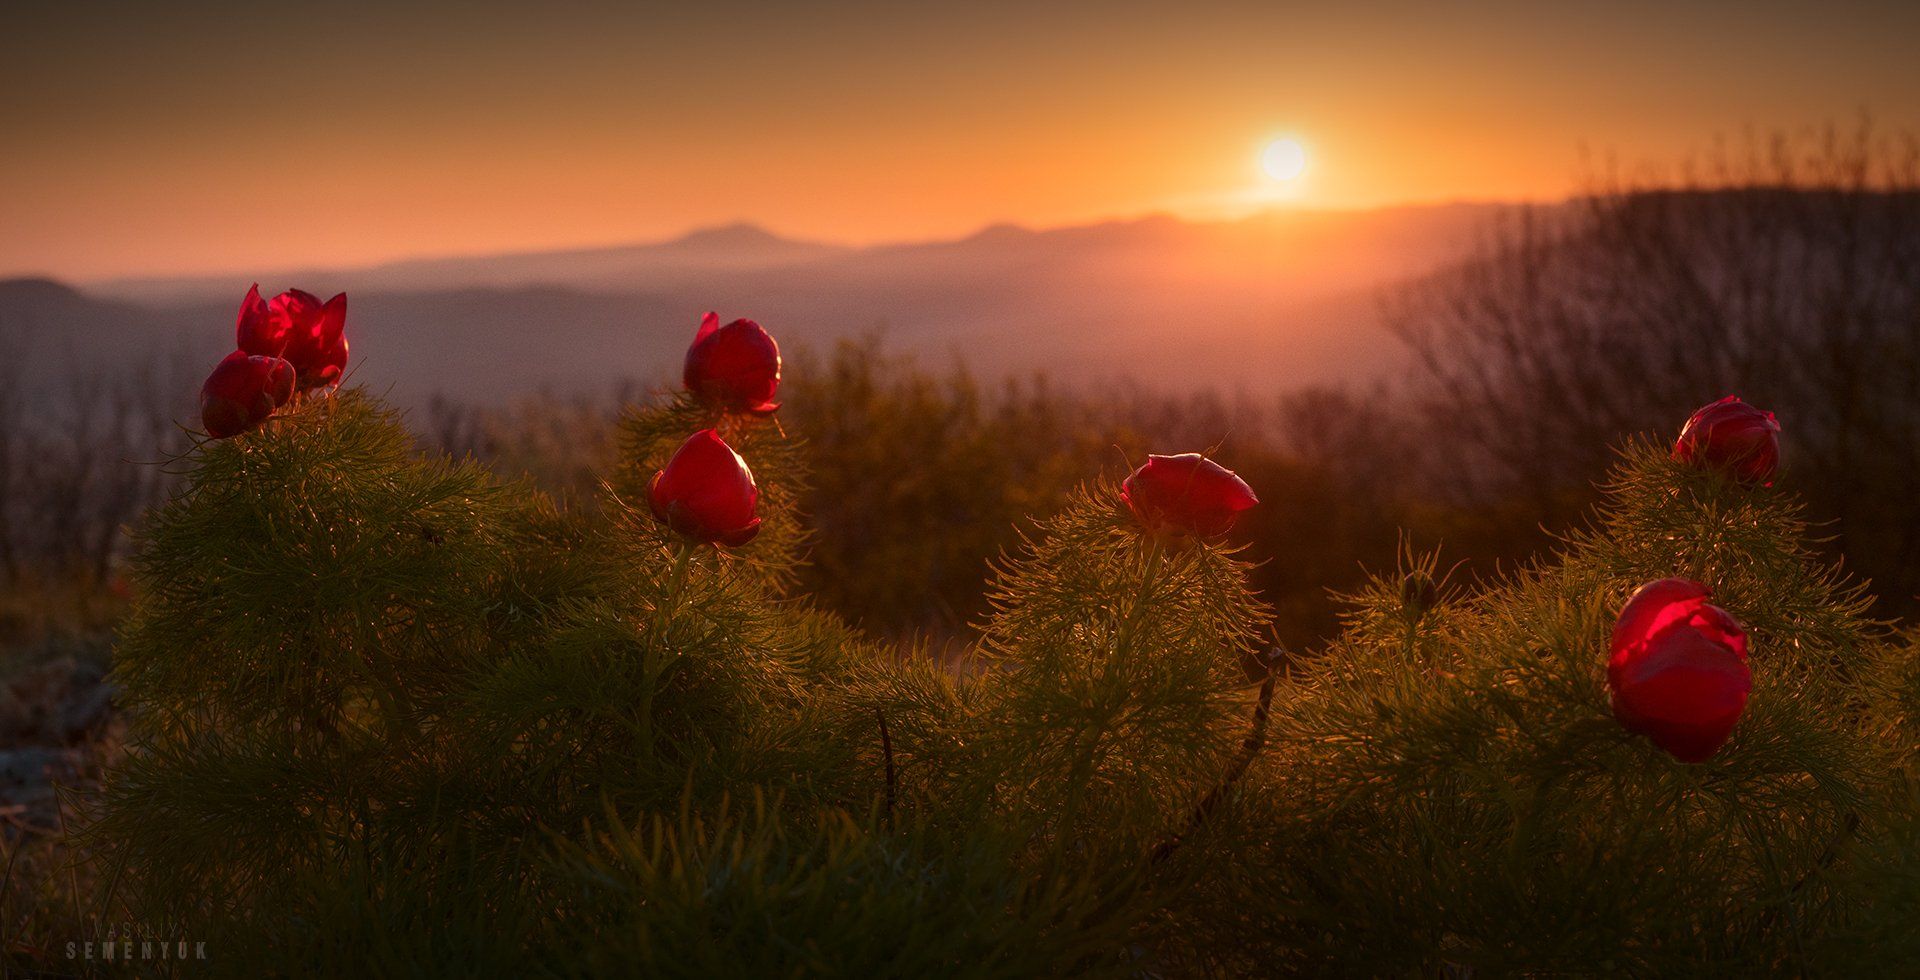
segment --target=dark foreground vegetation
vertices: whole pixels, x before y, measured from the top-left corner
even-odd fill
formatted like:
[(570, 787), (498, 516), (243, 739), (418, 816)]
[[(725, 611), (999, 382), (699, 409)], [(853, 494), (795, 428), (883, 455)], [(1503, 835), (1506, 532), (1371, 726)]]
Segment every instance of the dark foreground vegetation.
[[(253, 433), (196, 447), (182, 463), (187, 486), (145, 523), (133, 565), (135, 601), (114, 655), (131, 747), (83, 807), (88, 876), (71, 898), (207, 945), (216, 973), (757, 976), (794, 974), (983, 976), (1489, 973), (1878, 972), (1913, 955), (1918, 811), (1911, 787), (1920, 664), (1913, 641), (1868, 620), (1859, 589), (1811, 554), (1795, 498), (1641, 446), (1628, 450), (1593, 526), (1521, 572), (1475, 588), (1419, 586), (1440, 576), (1431, 558), (1413, 557), (1349, 595), (1341, 632), (1312, 657), (1284, 658), (1267, 643), (1270, 619), (1234, 546), (1162, 533), (1103, 479), (1075, 491), (995, 568), (976, 640), (958, 662), (866, 636), (811, 601), (794, 572), (813, 532), (795, 506), (808, 475), (797, 446), (772, 420), (718, 415), (684, 395), (630, 412), (597, 511), (562, 510), (538, 490), (413, 446), (394, 416), (360, 390), (310, 398)], [(1606, 664), (1624, 599), (1641, 584), (1679, 576), (1711, 589), (1715, 631), (1738, 637), (1738, 713), (1705, 741), (1642, 737)], [(670, 528), (653, 487), (688, 434), (716, 425), (760, 480), (759, 531), (744, 547), (713, 548)], [(43, 916), (26, 942), (29, 963), (57, 962), (61, 918)], [(1702, 633), (1674, 654), (1701, 657)]]

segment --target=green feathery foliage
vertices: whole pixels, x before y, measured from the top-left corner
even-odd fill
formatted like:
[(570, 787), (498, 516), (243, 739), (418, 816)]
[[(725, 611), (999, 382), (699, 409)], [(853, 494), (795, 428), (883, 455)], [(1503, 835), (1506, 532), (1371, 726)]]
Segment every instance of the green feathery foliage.
[[(1244, 845), (1206, 898), (1210, 960), (1232, 971), (1266, 968), (1385, 975), (1469, 970), (1494, 974), (1616, 972), (1672, 975), (1706, 967), (1737, 973), (1797, 973), (1817, 967), (1809, 952), (1859, 909), (1836, 882), (1853, 871), (1852, 845), (1883, 832), (1896, 807), (1888, 746), (1861, 728), (1849, 678), (1881, 631), (1865, 619), (1860, 592), (1811, 560), (1796, 505), (1767, 490), (1739, 487), (1640, 447), (1632, 451), (1593, 530), (1570, 537), (1559, 559), (1520, 571), (1503, 584), (1417, 615), (1404, 604), (1399, 579), (1380, 578), (1358, 595), (1343, 639), (1300, 673), (1275, 706), (1271, 749), (1261, 760), (1231, 820)], [(1750, 630), (1753, 697), (1730, 743), (1705, 765), (1683, 765), (1613, 721), (1605, 676), (1608, 636), (1623, 600), (1644, 581), (1676, 575), (1700, 578)]]
[(1033, 876), (1017, 857), (1022, 841), (989, 824), (965, 833), (831, 811), (804, 817), (783, 816), (779, 803), (756, 798), (750, 807), (721, 805), (704, 815), (686, 811), (630, 827), (615, 823), (589, 841), (561, 854), (573, 882), (562, 943), (580, 951), (564, 972), (645, 977), (887, 976), (998, 977), (1131, 975), (1134, 964), (1123, 954), (1130, 922), (1113, 914), (1111, 897), (1126, 887), (1126, 868), (1079, 875)]
[(1251, 701), (1240, 663), (1258, 642), (1266, 611), (1246, 589), (1246, 567), (1227, 549), (1199, 544), (1168, 546), (1140, 533), (1111, 484), (1082, 491), (1002, 568), (991, 593), (995, 613), (983, 628), (981, 652), (994, 669), (987, 677), (978, 742), (991, 763), (974, 774), (973, 796), (1044, 816), (1062, 844), (1090, 836), (1143, 851), (1159, 836), (1170, 832), (1225, 766), (1246, 725)]
[[(744, 559), (684, 543), (623, 498), (594, 526), (566, 517), (525, 487), (499, 485), (473, 466), (416, 454), (394, 415), (351, 390), (313, 401), (247, 437), (199, 445), (183, 461), (183, 491), (143, 529), (137, 569), (142, 597), (122, 636), (115, 673), (132, 716), (132, 753), (113, 778), (95, 834), (126, 875), (134, 906), (144, 914), (279, 935), (308, 921), (284, 906), (314, 903), (312, 914), (349, 909), (354, 887), (400, 914), (407, 896), (491, 909), (551, 886), (529, 860), (605, 812), (666, 811), (758, 783), (819, 788), (801, 801), (846, 798), (845, 749), (819, 734), (829, 720), (804, 693), (866, 651), (839, 622), (768, 591), (791, 557), (776, 549)], [(770, 524), (794, 528), (795, 522), (773, 499), (762, 502)], [(770, 483), (792, 485), (771, 452)], [(341, 888), (315, 885), (352, 868)], [(678, 404), (652, 414), (653, 425), (680, 412)]]
[(557, 520), (534, 493), (494, 483), (477, 467), (415, 457), (394, 415), (354, 391), (318, 400), (254, 436), (198, 446), (182, 462), (185, 480), (180, 494), (151, 517), (142, 532), (134, 572), (142, 595), (123, 631), (113, 672), (131, 716), (132, 754), (113, 782), (100, 833), (137, 872), (136, 886), (168, 917), (238, 907), (279, 892), (294, 875), (335, 865), (350, 851), (371, 842), (403, 851), (439, 829), (421, 820), (416, 792), (448, 778), (444, 715), (457, 704), (472, 664), (527, 627), (512, 573), (521, 526)]
[[(685, 396), (628, 414), (606, 505), (583, 518), (466, 464), (414, 452), (392, 412), (349, 390), (182, 458), (184, 487), (140, 532), (139, 598), (114, 668), (131, 715), (131, 753), (113, 774), (94, 829), (131, 915), (190, 923), (225, 974), (1112, 976), (1898, 972), (1920, 948), (1910, 925), (1920, 905), (1920, 644), (1867, 619), (1861, 590), (1815, 559), (1793, 501), (1673, 463), (1652, 446), (1632, 448), (1597, 519), (1546, 560), (1478, 590), (1448, 585), (1428, 555), (1354, 593), (1343, 635), (1323, 654), (1250, 682), (1270, 619), (1233, 547), (1144, 536), (1110, 483), (1085, 487), (1000, 563), (974, 652), (956, 663), (870, 640), (789, 592), (805, 546), (796, 445), (770, 420), (718, 418)], [(1706, 764), (1683, 765), (1612, 718), (1604, 664), (1618, 608), (1640, 583), (1677, 574), (1702, 580), (1751, 633), (1752, 698), (1730, 742)], [(764, 531), (741, 550), (688, 545), (649, 514), (646, 483), (691, 431), (717, 424), (759, 478)]]
[(764, 521), (756, 537), (736, 553), (749, 559), (750, 567), (777, 591), (789, 590), (795, 581), (795, 566), (803, 560), (808, 536), (796, 506), (807, 485), (802, 442), (787, 435), (776, 418), (726, 414), (684, 391), (674, 393), (665, 404), (627, 410), (619, 421), (617, 439), (619, 458), (608, 482), (616, 499), (628, 510), (644, 515), (648, 512), (648, 489), (654, 474), (660, 471), (688, 437), (701, 429), (714, 428), (724, 441), (747, 460), (760, 492), (760, 509)]

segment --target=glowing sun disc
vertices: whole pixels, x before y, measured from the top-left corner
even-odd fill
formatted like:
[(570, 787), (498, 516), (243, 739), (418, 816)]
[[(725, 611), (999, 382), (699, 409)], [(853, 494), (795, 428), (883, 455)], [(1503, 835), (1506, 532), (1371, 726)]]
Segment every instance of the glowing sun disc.
[(1297, 178), (1303, 174), (1308, 163), (1304, 147), (1296, 140), (1289, 138), (1275, 139), (1267, 145), (1261, 155), (1262, 170), (1271, 178), (1280, 181), (1289, 181)]

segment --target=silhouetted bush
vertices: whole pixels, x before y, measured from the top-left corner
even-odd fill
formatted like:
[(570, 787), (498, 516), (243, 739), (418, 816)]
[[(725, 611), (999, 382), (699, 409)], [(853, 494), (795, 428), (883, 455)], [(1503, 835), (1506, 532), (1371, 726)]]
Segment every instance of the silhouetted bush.
[(1577, 205), (1543, 208), (1495, 231), (1477, 261), (1407, 289), (1394, 305), (1393, 325), (1418, 354), (1420, 377), (1409, 416), (1454, 455), (1449, 465), (1420, 467), (1435, 496), (1469, 509), (1511, 508), (1516, 525), (1564, 526), (1592, 502), (1611, 447), (1631, 432), (1670, 432), (1694, 409), (1731, 392), (1778, 414), (1784, 427), (1783, 485), (1803, 494), (1849, 567), (1873, 580), (1886, 612), (1910, 614), (1920, 583), (1920, 524), (1912, 510), (1920, 491), (1920, 183), (1920, 143), (1879, 139), (1865, 126), (1851, 137), (1809, 142), (1779, 138), (1738, 161), (1722, 160), (1676, 184), (1604, 183)]

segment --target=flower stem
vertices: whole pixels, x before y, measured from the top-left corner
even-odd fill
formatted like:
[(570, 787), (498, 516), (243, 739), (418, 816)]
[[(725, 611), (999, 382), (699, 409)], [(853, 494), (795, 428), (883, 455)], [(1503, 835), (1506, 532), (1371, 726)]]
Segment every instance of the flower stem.
[(885, 785), (885, 827), (890, 832), (894, 829), (896, 797), (897, 774), (892, 743), (884, 712), (876, 707), (875, 711), (884, 759)]
[(676, 554), (663, 595), (657, 608), (655, 620), (655, 632), (663, 632), (674, 611), (678, 608), (680, 595), (684, 587), (693, 555), (697, 545), (691, 541), (683, 541)]
[(1123, 653), (1131, 642), (1133, 633), (1143, 617), (1153, 595), (1164, 560), (1164, 549), (1158, 539), (1149, 538), (1142, 577), (1124, 618), (1117, 629), (1112, 653), (1117, 656)]
[[(1164, 549), (1157, 539), (1149, 536), (1142, 575), (1123, 616), (1115, 629), (1112, 646), (1105, 661), (1100, 667), (1103, 675), (1111, 675), (1133, 641), (1133, 636), (1150, 603), (1164, 562)], [(1070, 841), (1087, 783), (1093, 776), (1093, 757), (1098, 749), (1104, 729), (1075, 732), (1072, 765), (1067, 777), (1067, 797), (1063, 804), (1057, 846), (1064, 849)]]
[(1201, 830), (1224, 799), (1244, 775), (1264, 745), (1278, 672), (1271, 668), (1259, 691), (1250, 732), (1243, 741), (1240, 752), (1220, 782), (1210, 790), (1191, 813), (1183, 830), (1156, 847), (1150, 860), (1156, 864), (1163, 862), (1188, 839)]

